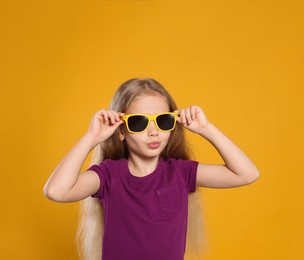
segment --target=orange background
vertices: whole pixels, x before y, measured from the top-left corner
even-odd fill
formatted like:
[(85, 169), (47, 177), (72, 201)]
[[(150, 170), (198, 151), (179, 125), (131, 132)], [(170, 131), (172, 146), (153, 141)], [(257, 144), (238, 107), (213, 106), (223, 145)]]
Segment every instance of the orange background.
[[(304, 216), (303, 193), (304, 170), (302, 162), (303, 106), (303, 1), (249, 1), (149, 0), (143, 1), (93, 0), (17, 1), (11, 0), (0, 3), (1, 49), (1, 131), (1, 215), (0, 250), (2, 259), (78, 259), (74, 240), (78, 217), (78, 203), (66, 204), (55, 203), (44, 198), (42, 190), (48, 177), (63, 157), (86, 131), (92, 115), (98, 109), (108, 107), (112, 94), (121, 83), (132, 77), (151, 77), (160, 81), (171, 93), (180, 107), (199, 105), (204, 109), (209, 119), (246, 152), (257, 165), (261, 173), (259, 181), (249, 186), (227, 190), (202, 189), (208, 248), (204, 260), (245, 259), (303, 259), (303, 220)], [(221, 159), (212, 146), (204, 140), (189, 133), (188, 137), (198, 160), (204, 163), (222, 163)]]

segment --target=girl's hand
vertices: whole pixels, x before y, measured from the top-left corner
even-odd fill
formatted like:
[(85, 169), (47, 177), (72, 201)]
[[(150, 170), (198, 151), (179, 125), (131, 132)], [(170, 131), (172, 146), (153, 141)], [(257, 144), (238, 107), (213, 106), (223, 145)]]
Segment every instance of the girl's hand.
[(210, 123), (204, 113), (202, 109), (198, 106), (193, 106), (186, 108), (174, 111), (178, 113), (177, 123), (178, 122), (181, 124), (187, 129), (195, 133), (203, 135), (204, 130)]
[(107, 139), (112, 135), (115, 131), (123, 122), (120, 118), (120, 116), (124, 115), (123, 113), (101, 109), (97, 112), (96, 112), (92, 118), (89, 128), (88, 133), (94, 138), (94, 142), (98, 144), (105, 141)]

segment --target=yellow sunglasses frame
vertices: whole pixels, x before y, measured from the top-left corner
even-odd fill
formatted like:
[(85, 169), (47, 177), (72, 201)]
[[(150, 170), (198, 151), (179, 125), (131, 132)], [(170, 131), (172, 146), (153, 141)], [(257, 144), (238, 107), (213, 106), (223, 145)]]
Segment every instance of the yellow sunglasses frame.
[[(145, 132), (149, 126), (151, 121), (153, 121), (158, 130), (164, 132), (169, 132), (173, 130), (175, 128), (178, 114), (175, 112), (164, 112), (166, 113), (154, 114), (156, 115), (140, 114), (130, 114), (122, 116), (121, 115), (121, 120), (125, 121), (125, 122), (127, 129), (130, 133), (137, 134)], [(128, 120), (129, 117), (133, 117), (131, 116), (144, 116), (148, 118), (148, 122), (146, 128), (143, 130), (139, 132), (134, 132), (129, 129)], [(174, 119), (174, 124), (172, 128), (168, 130), (164, 130), (160, 129), (157, 123), (156, 119), (157, 117), (163, 115), (167, 115), (165, 114), (173, 115), (175, 120)]]

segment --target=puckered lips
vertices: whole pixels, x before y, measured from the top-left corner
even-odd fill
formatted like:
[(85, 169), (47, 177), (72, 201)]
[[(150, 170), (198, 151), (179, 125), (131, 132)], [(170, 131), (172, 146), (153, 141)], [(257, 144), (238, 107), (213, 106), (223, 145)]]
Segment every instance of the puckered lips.
[(151, 149), (156, 149), (160, 146), (160, 142), (156, 141), (155, 141), (148, 143), (148, 147)]

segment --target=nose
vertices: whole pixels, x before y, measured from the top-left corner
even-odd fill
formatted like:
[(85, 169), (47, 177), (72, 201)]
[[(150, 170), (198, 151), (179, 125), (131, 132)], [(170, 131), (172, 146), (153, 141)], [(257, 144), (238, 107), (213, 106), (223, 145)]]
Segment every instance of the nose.
[(156, 126), (154, 121), (152, 120), (151, 119), (150, 125), (149, 125), (147, 133), (148, 133), (148, 136), (158, 136), (159, 132), (158, 128)]

